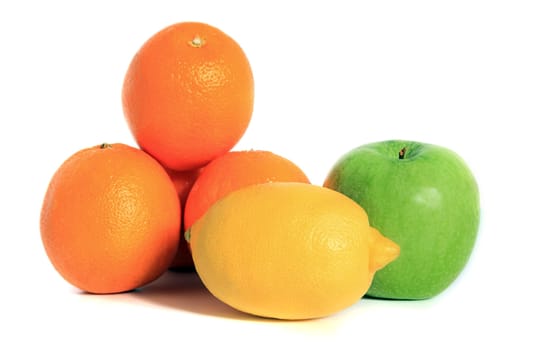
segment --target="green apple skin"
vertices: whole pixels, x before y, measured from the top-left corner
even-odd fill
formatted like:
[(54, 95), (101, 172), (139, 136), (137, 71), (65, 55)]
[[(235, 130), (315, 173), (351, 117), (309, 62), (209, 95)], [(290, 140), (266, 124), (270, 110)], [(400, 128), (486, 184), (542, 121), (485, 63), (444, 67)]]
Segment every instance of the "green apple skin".
[(324, 186), (343, 193), (361, 205), (368, 214), (371, 225), (400, 246), (400, 257), (376, 273), (366, 296), (379, 298), (412, 300), (431, 298), (441, 293), (455, 280), (467, 264), (475, 244), (480, 222), (480, 202), (478, 185), (472, 173), (464, 161), (455, 152), (440, 146), (412, 141), (391, 140), (363, 145), (350, 151), (340, 158), (328, 174)]

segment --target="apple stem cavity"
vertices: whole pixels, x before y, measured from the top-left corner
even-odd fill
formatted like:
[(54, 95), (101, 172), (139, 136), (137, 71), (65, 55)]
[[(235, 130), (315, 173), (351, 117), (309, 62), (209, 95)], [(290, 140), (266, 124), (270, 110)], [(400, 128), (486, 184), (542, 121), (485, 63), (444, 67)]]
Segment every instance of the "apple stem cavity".
[(406, 146), (404, 147), (399, 151), (398, 155), (398, 159), (400, 160), (405, 159), (405, 156), (407, 151), (407, 147)]

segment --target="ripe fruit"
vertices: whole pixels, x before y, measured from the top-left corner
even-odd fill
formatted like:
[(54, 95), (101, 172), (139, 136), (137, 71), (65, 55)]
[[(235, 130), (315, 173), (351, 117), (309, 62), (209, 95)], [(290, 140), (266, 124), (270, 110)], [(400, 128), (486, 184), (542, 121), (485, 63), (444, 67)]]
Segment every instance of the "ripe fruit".
[(193, 185), (188, 196), (184, 212), (185, 229), (187, 229), (213, 205), (216, 201), (234, 190), (250, 185), (268, 182), (298, 182), (309, 183), (309, 179), (297, 165), (285, 158), (268, 151), (250, 150), (252, 151), (233, 151), (219, 157), (204, 167), (202, 172)]
[(41, 238), (48, 257), (55, 268), (67, 281), (82, 290), (93, 293), (112, 293), (128, 291), (142, 286), (156, 279), (166, 270), (173, 259), (179, 242), (180, 222), (180, 206), (174, 186), (162, 166), (150, 156), (141, 150), (122, 144), (104, 144), (79, 151), (67, 159), (54, 174), (48, 187), (43, 203), (40, 220)]
[[(189, 192), (196, 179), (201, 171), (201, 168), (185, 171), (176, 171), (166, 168), (165, 168), (174, 185), (178, 195), (181, 210), (183, 210), (185, 206)], [(190, 251), (189, 250), (188, 245), (183, 236), (185, 231), (183, 231), (184, 225), (182, 221), (181, 223), (181, 230), (178, 250), (173, 261), (170, 266), (171, 269), (176, 270), (187, 270), (193, 268), (193, 263)], [(183, 213), (181, 213), (181, 220), (183, 219)]]
[(466, 264), (473, 249), (479, 226), (480, 208), (478, 187), (473, 175), (462, 159), (452, 151), (439, 146), (409, 141), (396, 140), (367, 144), (352, 150), (339, 159), (330, 172), (325, 182), (326, 187), (337, 190), (353, 199), (367, 211), (371, 224), (402, 247), (399, 259), (378, 273), (368, 292), (369, 296), (398, 299), (423, 299), (432, 297), (442, 292), (456, 279)]
[(127, 70), (122, 91), (123, 110), (130, 129), (140, 147), (155, 157), (166, 167), (177, 170), (188, 170), (202, 166), (218, 156), (229, 151), (241, 138), (249, 124), (253, 108), (254, 94), (254, 81), (250, 65), (245, 54), (236, 41), (218, 29), (203, 23), (183, 22), (168, 26), (154, 35), (138, 50)]
[(196, 270), (209, 291), (219, 299), (238, 310), (259, 316), (282, 319), (307, 319), (327, 316), (348, 307), (360, 299), (369, 287), (374, 272), (398, 256), (398, 246), (369, 226), (366, 212), (356, 203), (340, 193), (318, 186), (302, 183), (289, 183), (273, 182), (248, 186), (232, 192), (215, 203), (187, 232), (186, 238), (190, 241)]

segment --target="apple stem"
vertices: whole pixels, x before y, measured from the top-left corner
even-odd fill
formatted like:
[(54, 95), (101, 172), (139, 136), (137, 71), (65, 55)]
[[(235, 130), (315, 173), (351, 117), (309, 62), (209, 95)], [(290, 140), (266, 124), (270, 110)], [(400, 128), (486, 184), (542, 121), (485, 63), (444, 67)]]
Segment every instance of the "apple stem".
[(398, 158), (401, 159), (399, 160), (404, 159), (405, 155), (407, 151), (407, 149), (408, 148), (404, 147), (399, 151)]

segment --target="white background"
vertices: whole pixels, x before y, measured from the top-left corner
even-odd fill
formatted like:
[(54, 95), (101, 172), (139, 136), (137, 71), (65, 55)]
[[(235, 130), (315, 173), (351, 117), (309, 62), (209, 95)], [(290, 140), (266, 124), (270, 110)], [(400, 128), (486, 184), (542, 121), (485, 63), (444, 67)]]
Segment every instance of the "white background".
[[(103, 349), (134, 346), (155, 349), (219, 346), (290, 348), (393, 348), (402, 349), (465, 348), (505, 346), (524, 349), (547, 349), (545, 329), (546, 301), (546, 188), (547, 130), (542, 122), (547, 115), (547, 9), (544, 1), (379, 1), (359, 2), (335, 1), (286, 2), (196, 1), (147, 1), (64, 2), (50, 1), (5, 1), (0, 4), (0, 137), (2, 144), (0, 247), (0, 318), (2, 324), (0, 348), (22, 348), (37, 341), (43, 347)], [(161, 28), (178, 21), (203, 21), (218, 27), (236, 39), (248, 55), (255, 76), (256, 98), (252, 123), (236, 149), (267, 149), (293, 160), (319, 185), (337, 158), (357, 145), (396, 137), (444, 145), (458, 152), (474, 171), (481, 189), (482, 218), (479, 236), (472, 258), (460, 278), (442, 295), (427, 301), (401, 302), (366, 299), (330, 318), (301, 322), (267, 321), (235, 312), (214, 299), (192, 276), (169, 274), (141, 292), (107, 296), (84, 295), (69, 285), (53, 270), (40, 244), (39, 211), (49, 179), (62, 161), (79, 149), (108, 141), (135, 144), (125, 124), (121, 108), (121, 85), (129, 60), (144, 41)]]

